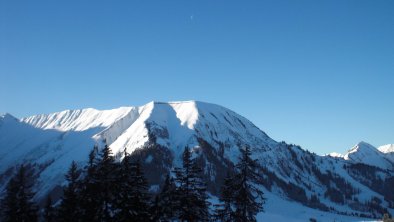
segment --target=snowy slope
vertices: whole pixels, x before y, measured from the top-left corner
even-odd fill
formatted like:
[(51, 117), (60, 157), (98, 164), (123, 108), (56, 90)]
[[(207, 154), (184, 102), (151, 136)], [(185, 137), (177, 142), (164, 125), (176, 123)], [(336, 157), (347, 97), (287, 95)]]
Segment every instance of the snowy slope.
[(214, 144), (223, 143), (226, 147), (226, 154), (228, 158), (233, 159), (238, 155), (236, 146), (239, 142), (253, 146), (264, 144), (267, 147), (273, 147), (276, 143), (249, 121), (243, 117), (223, 107), (217, 105), (194, 101), (186, 101), (182, 102), (171, 102), (167, 103), (159, 102), (152, 102), (140, 107), (123, 107), (118, 109), (101, 111), (93, 109), (71, 110), (45, 115), (39, 115), (23, 118), (21, 121), (34, 127), (47, 130), (72, 131), (83, 132), (89, 130), (96, 141), (105, 140), (110, 145), (114, 153), (121, 151), (126, 147), (128, 152), (132, 152), (137, 148), (142, 147), (149, 139), (148, 135), (150, 131), (159, 134), (157, 143), (169, 147), (177, 154), (183, 151), (184, 147), (188, 146), (192, 147), (198, 145), (197, 138), (203, 138), (209, 142)]
[(384, 156), (392, 162), (394, 163), (394, 144), (389, 144), (382, 146), (378, 147), (378, 150), (384, 154)]
[(337, 158), (343, 158), (344, 156), (345, 155), (335, 152), (333, 152), (326, 155), (329, 156)]
[(361, 142), (357, 144), (344, 155), (344, 159), (347, 160), (359, 163), (362, 163), (370, 165), (379, 167), (383, 169), (392, 169), (393, 165), (393, 162), (392, 162), (386, 158), (385, 154), (373, 146), (365, 142)]
[[(185, 146), (191, 147), (204, 162), (204, 169), (214, 189), (218, 177), (225, 172), (229, 162), (235, 163), (239, 155), (239, 148), (247, 145), (251, 147), (253, 154), (263, 168), (262, 172), (271, 183), (267, 195), (270, 199), (267, 208), (274, 217), (279, 217), (280, 207), (275, 209), (276, 202), (294, 207), (294, 215), (304, 210), (306, 216), (310, 211), (316, 216), (320, 211), (305, 207), (312, 195), (319, 196), (323, 204), (334, 212), (351, 213), (361, 213), (349, 207), (356, 199), (367, 202), (374, 196), (384, 201), (384, 196), (369, 186), (373, 181), (369, 178), (360, 177), (356, 171), (349, 172), (353, 163), (363, 163), (389, 170), (375, 173), (384, 179), (394, 176), (392, 165), (392, 145), (376, 148), (364, 142), (358, 144), (344, 155), (334, 154), (326, 156), (318, 156), (304, 150), (297, 146), (275, 141), (247, 119), (228, 109), (218, 105), (195, 101), (184, 101), (182, 102), (153, 102), (137, 107), (125, 107), (109, 110), (84, 109), (70, 110), (49, 114), (36, 115), (19, 120), (8, 114), (0, 116), (0, 191), (7, 181), (6, 172), (11, 168), (22, 163), (33, 163), (39, 166), (37, 193), (36, 198), (41, 198), (64, 182), (64, 174), (73, 160), (81, 165), (85, 163), (92, 147), (96, 144), (102, 147), (105, 141), (110, 147), (115, 155), (126, 148), (129, 153), (142, 150), (148, 150), (147, 146), (153, 143), (168, 151), (170, 159), (160, 160), (162, 153), (154, 155), (157, 150), (149, 150), (144, 157), (147, 164), (169, 164), (162, 169), (169, 169), (173, 166), (180, 164), (181, 154)], [(325, 196), (329, 187), (342, 190), (343, 180), (360, 193), (351, 193), (345, 204), (337, 204)], [(161, 171), (152, 176), (165, 175)], [(266, 220), (268, 214), (264, 214), (261, 218)], [(307, 217), (297, 217), (301, 221)], [(383, 202), (384, 207), (388, 204)]]
[(123, 107), (116, 109), (102, 111), (93, 109), (70, 110), (49, 114), (36, 115), (19, 120), (8, 114), (0, 117), (0, 175), (7, 171), (9, 167), (29, 161), (40, 165), (45, 169), (41, 172), (39, 180), (44, 188), (42, 192), (51, 189), (64, 180), (63, 176), (72, 160), (82, 163), (86, 161), (88, 153), (96, 143), (100, 145), (104, 141), (111, 146), (113, 153), (121, 152), (125, 148), (131, 153), (136, 149), (144, 146), (149, 140), (149, 134), (154, 134), (157, 138), (157, 143), (170, 148), (175, 157), (179, 157), (185, 146), (193, 147), (198, 145), (197, 138), (203, 138), (213, 145), (224, 144), (226, 157), (236, 160), (238, 152), (238, 145), (247, 144), (251, 146), (262, 145), (266, 147), (272, 147), (277, 143), (243, 117), (223, 107), (217, 105), (193, 101), (163, 103), (159, 102), (152, 102), (139, 107)]
[(122, 107), (117, 109), (100, 111), (95, 109), (90, 108), (78, 110), (68, 110), (60, 112), (49, 114), (45, 114), (33, 116), (21, 119), (21, 121), (33, 126), (37, 128), (46, 129), (55, 129), (61, 131), (82, 131), (87, 130), (93, 128), (105, 128), (111, 125), (115, 122), (129, 113), (134, 107)]

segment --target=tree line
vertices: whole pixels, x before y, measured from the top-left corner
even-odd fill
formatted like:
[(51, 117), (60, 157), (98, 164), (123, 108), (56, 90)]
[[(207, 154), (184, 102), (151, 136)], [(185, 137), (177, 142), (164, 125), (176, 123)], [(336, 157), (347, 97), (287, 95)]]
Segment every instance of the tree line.
[(139, 222), (152, 221), (156, 222), (175, 221), (234, 221), (238, 222), (255, 221), (257, 213), (263, 211), (264, 195), (260, 188), (263, 179), (257, 172), (258, 163), (251, 158), (250, 147), (240, 148), (241, 154), (234, 170), (229, 170), (223, 184), (219, 201), (208, 201), (210, 197), (203, 179), (203, 170), (198, 165), (193, 155), (192, 150), (186, 147), (182, 156), (182, 167), (175, 167), (166, 177), (160, 191), (156, 193), (150, 191), (148, 183), (144, 175), (143, 169), (139, 160), (133, 160), (131, 155), (124, 150), (124, 158), (120, 161), (116, 160), (109, 147), (105, 146), (101, 151), (96, 147), (90, 152), (87, 165), (80, 169), (74, 161), (65, 176), (67, 184), (63, 189), (63, 196), (55, 203), (48, 197), (44, 206), (40, 209), (34, 201), (33, 182), (25, 166), (21, 165), (7, 184), (4, 197), (1, 201), (1, 221), (10, 222), (44, 221), (48, 222), (57, 221), (71, 222), (88, 221), (113, 222), (111, 221)]

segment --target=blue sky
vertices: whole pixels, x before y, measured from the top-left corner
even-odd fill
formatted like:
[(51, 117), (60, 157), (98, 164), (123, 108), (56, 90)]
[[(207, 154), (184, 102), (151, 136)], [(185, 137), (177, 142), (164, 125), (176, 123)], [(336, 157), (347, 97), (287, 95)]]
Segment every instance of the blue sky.
[(197, 100), (220, 104), (231, 109), (248, 118), (274, 139), (294, 143), (320, 154), (335, 151), (342, 152), (362, 140), (377, 146), (394, 142), (394, 1), (365, 1), (361, 0), (333, 1), (107, 1), (14, 1), (0, 1), (0, 113), (8, 112), (18, 117), (70, 109), (92, 107), (102, 109), (144, 104), (150, 101)]

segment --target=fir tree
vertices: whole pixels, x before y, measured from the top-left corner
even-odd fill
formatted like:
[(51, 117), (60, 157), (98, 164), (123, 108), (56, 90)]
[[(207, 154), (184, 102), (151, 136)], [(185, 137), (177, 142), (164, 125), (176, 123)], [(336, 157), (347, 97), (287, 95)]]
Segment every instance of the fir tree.
[(77, 166), (75, 162), (73, 161), (65, 177), (68, 183), (67, 187), (63, 189), (63, 195), (61, 204), (59, 210), (59, 216), (60, 220), (69, 222), (73, 222), (80, 218), (81, 214), (80, 209), (78, 204), (79, 202), (79, 198), (78, 198), (80, 194), (79, 192), (78, 183), (79, 174)]
[(139, 161), (137, 161), (137, 162), (133, 164), (132, 173), (134, 184), (133, 189), (130, 190), (131, 199), (132, 205), (132, 212), (134, 216), (137, 219), (134, 221), (141, 221), (141, 222), (149, 220), (150, 216), (149, 207), (149, 202), (150, 198), (148, 192), (148, 184), (141, 167), (141, 165)]
[(131, 162), (131, 156), (127, 153), (125, 148), (124, 157), (121, 163), (118, 175), (118, 187), (116, 199), (116, 204), (118, 212), (116, 215), (116, 221), (147, 221), (150, 219), (149, 208), (149, 204), (148, 185), (143, 173), (139, 162), (135, 163)]
[(53, 206), (52, 200), (50, 195), (48, 195), (46, 200), (44, 208), (43, 217), (45, 222), (54, 222), (55, 220), (55, 210)]
[(209, 203), (207, 201), (206, 186), (202, 179), (202, 170), (198, 166), (196, 160), (191, 158), (191, 153), (187, 147), (186, 147), (183, 153), (183, 168), (176, 168), (174, 171), (176, 175), (176, 182), (180, 185), (177, 189), (177, 193), (178, 211), (180, 221), (207, 221), (209, 217), (208, 207)]
[(124, 153), (124, 157), (121, 163), (118, 173), (117, 189), (118, 188), (116, 199), (116, 208), (119, 210), (116, 215), (116, 219), (119, 221), (126, 221), (131, 220), (132, 216), (133, 216), (131, 212), (132, 205), (131, 200), (131, 196), (129, 191), (134, 188), (133, 187), (134, 183), (132, 175), (132, 168), (130, 160), (130, 156), (128, 154), (125, 148)]
[(112, 218), (111, 213), (113, 210), (115, 198), (114, 200), (114, 191), (113, 187), (116, 182), (116, 168), (115, 159), (112, 154), (111, 149), (106, 145), (103, 150), (99, 154), (99, 161), (97, 166), (96, 177), (95, 183), (98, 183), (98, 187), (99, 191), (96, 195), (98, 199), (99, 205), (98, 211), (96, 215), (103, 221), (110, 221)]
[(19, 188), (17, 182), (15, 177), (11, 178), (6, 187), (6, 193), (5, 197), (1, 202), (0, 208), (1, 210), (1, 216), (2, 220), (7, 221), (15, 221), (14, 218), (17, 218), (18, 210), (18, 200), (17, 198), (18, 194), (18, 190)]
[(235, 221), (234, 220), (234, 214), (235, 216), (234, 207), (234, 190), (233, 185), (234, 187), (233, 181), (234, 179), (230, 173), (231, 172), (228, 172), (221, 189), (221, 195), (219, 199), (221, 203), (220, 203), (214, 206), (216, 207), (215, 212), (214, 219), (218, 221), (227, 222)]
[(99, 221), (99, 217), (97, 215), (98, 210), (99, 206), (99, 201), (97, 195), (100, 193), (97, 174), (98, 169), (98, 164), (99, 160), (97, 156), (98, 152), (98, 148), (96, 145), (89, 154), (88, 164), (85, 170), (85, 175), (83, 179), (80, 184), (81, 193), (80, 194), (80, 199), (81, 221)]
[(176, 219), (175, 209), (179, 206), (176, 201), (177, 201), (175, 197), (177, 196), (176, 191), (176, 186), (173, 179), (170, 175), (167, 175), (161, 191), (156, 197), (155, 200), (153, 214), (154, 212), (154, 221), (159, 221), (163, 222), (172, 221)]
[(38, 217), (38, 208), (33, 200), (34, 194), (32, 191), (33, 183), (33, 179), (30, 171), (28, 172), (25, 166), (21, 165), (18, 170), (15, 176), (11, 179), (7, 185), (6, 190), (6, 196), (2, 201), (1, 208), (3, 212), (3, 217), (2, 221), (23, 222), (33, 222), (37, 221)]
[(257, 172), (257, 167), (258, 165), (257, 160), (252, 160), (250, 148), (246, 145), (245, 149), (241, 149), (241, 155), (238, 163), (236, 166), (237, 173), (233, 181), (232, 188), (234, 196), (235, 206), (235, 215), (234, 221), (246, 222), (249, 221), (256, 221), (255, 217), (257, 213), (263, 210), (262, 203), (263, 205), (264, 200), (262, 191), (258, 189), (257, 185), (262, 183), (262, 178)]

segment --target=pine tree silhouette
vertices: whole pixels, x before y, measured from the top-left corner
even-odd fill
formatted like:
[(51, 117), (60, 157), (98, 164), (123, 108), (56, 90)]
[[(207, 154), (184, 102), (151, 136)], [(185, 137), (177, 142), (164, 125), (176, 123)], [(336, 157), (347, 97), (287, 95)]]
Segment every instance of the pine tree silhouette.
[(63, 191), (63, 195), (59, 209), (59, 219), (63, 221), (72, 222), (77, 221), (81, 216), (81, 210), (79, 204), (79, 200), (80, 191), (78, 185), (78, 180), (80, 175), (78, 171), (77, 164), (73, 161), (65, 177), (67, 182), (68, 182), (67, 187), (65, 187)]
[(148, 184), (141, 167), (140, 161), (136, 161), (138, 162), (132, 164), (133, 168), (132, 169), (132, 175), (134, 183), (133, 189), (130, 190), (130, 192), (132, 203), (132, 212), (135, 217), (136, 221), (148, 221), (150, 217), (149, 206), (149, 202), (150, 198), (148, 192)]
[(190, 150), (186, 147), (183, 153), (183, 168), (175, 168), (174, 172), (176, 175), (176, 181), (179, 185), (176, 192), (178, 195), (176, 196), (178, 205), (178, 213), (180, 221), (207, 221), (209, 218), (209, 214), (208, 209), (209, 203), (207, 202), (206, 185), (203, 181), (202, 176), (202, 170), (198, 166), (195, 160), (196, 159), (192, 159)]
[(263, 210), (263, 206), (264, 200), (263, 193), (257, 186), (262, 183), (262, 177), (257, 173), (257, 169), (258, 165), (257, 160), (251, 159), (251, 153), (250, 149), (247, 145), (245, 148), (240, 150), (241, 154), (238, 164), (236, 166), (237, 173), (233, 180), (232, 188), (234, 196), (235, 206), (235, 214), (234, 221), (244, 222), (251, 221), (256, 221), (255, 217), (257, 213)]
[(106, 145), (99, 154), (99, 161), (97, 165), (96, 178), (95, 182), (98, 184), (98, 189), (99, 193), (96, 194), (99, 203), (99, 207), (96, 214), (101, 220), (106, 221), (112, 221), (112, 215), (115, 199), (114, 195), (115, 191), (113, 188), (116, 183), (116, 169), (117, 167), (115, 163), (115, 158), (113, 157), (111, 149)]
[(17, 173), (12, 177), (7, 185), (5, 198), (1, 202), (1, 207), (3, 216), (2, 221), (9, 222), (25, 222), (29, 221), (34, 222), (38, 220), (38, 208), (33, 200), (34, 194), (32, 190), (33, 185), (32, 170), (28, 171), (24, 165), (21, 165), (18, 169)]
[(148, 194), (148, 185), (142, 170), (139, 162), (133, 163), (131, 160), (131, 156), (127, 153), (125, 148), (124, 157), (121, 163), (120, 167), (118, 171), (117, 187), (116, 196), (116, 206), (118, 211), (116, 214), (116, 221), (149, 221), (151, 217), (149, 210), (149, 202), (150, 198)]
[(53, 205), (52, 200), (50, 195), (48, 195), (45, 203), (43, 215), (43, 218), (45, 222), (54, 222), (55, 220), (56, 215), (54, 214), (56, 213), (54, 208)]
[(155, 217), (154, 217), (153, 221), (159, 221), (163, 222), (172, 221), (176, 219), (176, 214), (175, 209), (179, 206), (176, 201), (176, 195), (177, 197), (176, 190), (177, 188), (172, 177), (168, 174), (163, 185), (163, 187), (160, 193), (156, 196), (155, 200), (153, 213)]
[(235, 212), (234, 209), (235, 198), (234, 197), (234, 186), (233, 182), (234, 178), (229, 171), (228, 173), (227, 171), (227, 175), (222, 186), (220, 198), (219, 197), (220, 203), (216, 205), (215, 206), (215, 213), (214, 218), (216, 221), (229, 222), (234, 221)]
[(98, 195), (100, 191), (99, 188), (97, 172), (98, 170), (98, 161), (99, 163), (98, 154), (98, 148), (96, 145), (89, 154), (88, 164), (84, 171), (84, 177), (80, 184), (80, 196), (78, 199), (80, 200), (81, 220), (84, 221), (101, 221), (97, 213), (100, 206)]

